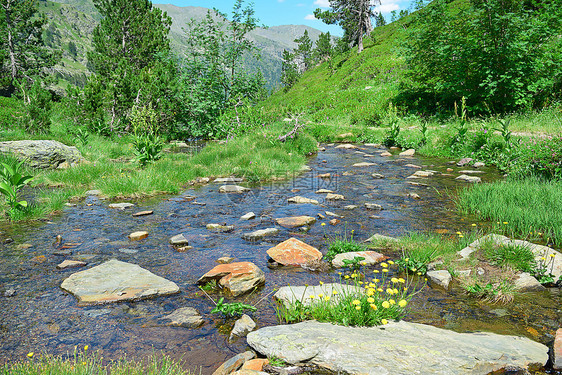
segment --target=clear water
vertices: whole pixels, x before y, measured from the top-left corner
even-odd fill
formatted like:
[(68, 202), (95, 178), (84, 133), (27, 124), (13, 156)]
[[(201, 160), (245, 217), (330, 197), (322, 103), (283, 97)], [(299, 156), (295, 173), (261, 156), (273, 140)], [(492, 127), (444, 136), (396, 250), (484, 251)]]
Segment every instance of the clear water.
[[(453, 201), (456, 190), (467, 185), (454, 179), (463, 168), (449, 165), (446, 160), (422, 158), (380, 157), (373, 147), (362, 147), (362, 151), (376, 157), (367, 157), (354, 151), (326, 146), (326, 150), (311, 158), (308, 164), (312, 170), (281, 182), (253, 185), (250, 193), (241, 195), (218, 194), (219, 184), (208, 184), (185, 191), (182, 195), (134, 202), (137, 207), (123, 211), (108, 209), (109, 202), (89, 197), (75, 207), (67, 208), (50, 222), (0, 227), (0, 244), (10, 237), (15, 242), (1, 245), (0, 291), (15, 288), (17, 292), (12, 298), (0, 297), (0, 362), (7, 362), (24, 358), (29, 351), (66, 354), (87, 343), (92, 350), (99, 350), (106, 359), (122, 357), (139, 358), (160, 350), (176, 359), (181, 359), (187, 368), (209, 374), (226, 359), (246, 349), (245, 339), (227, 340), (234, 321), (209, 313), (213, 305), (196, 287), (197, 279), (215, 265), (218, 257), (232, 256), (238, 261), (254, 261), (266, 274), (266, 285), (256, 293), (236, 299), (254, 304), (280, 286), (328, 281), (335, 278), (335, 272), (319, 273), (296, 268), (268, 269), (266, 249), (290, 237), (297, 237), (325, 252), (325, 234), (332, 236), (354, 230), (356, 239), (364, 240), (374, 233), (396, 236), (412, 231), (468, 230), (475, 218), (459, 215)], [(495, 306), (472, 300), (459, 293), (446, 294), (426, 288), (413, 302), (408, 320), (464, 331), (484, 330), (505, 334), (524, 335), (547, 344), (562, 321), (560, 310), (560, 292), (556, 290), (523, 298), (508, 306)], [(86, 259), (91, 267), (113, 258), (137, 264), (178, 284), (182, 292), (176, 295), (134, 302), (117, 303), (100, 306), (79, 307), (75, 298), (59, 288), (61, 282), (78, 269), (57, 270), (56, 265), (65, 259)], [(314, 215), (331, 211), (343, 216), (339, 225), (319, 225), (332, 217), (319, 221), (307, 232), (280, 228), (280, 234), (263, 242), (246, 242), (241, 237), (242, 233), (274, 226), (274, 218), (298, 215)], [(164, 326), (160, 318), (185, 305), (195, 307), (207, 322), (199, 329)], [(258, 305), (259, 310), (251, 315), (260, 327), (277, 324), (271, 298), (267, 297)], [(179, 254), (167, 243), (170, 237), (183, 232), (195, 249)], [(61, 235), (64, 243), (82, 243), (72, 249), (72, 255), (56, 257), (54, 242), (57, 235)], [(415, 164), (441, 173), (427, 179), (406, 180), (417, 170), (405, 164)], [(314, 194), (320, 188), (333, 190), (347, 197), (345, 201), (334, 203), (322, 202), (324, 195)], [(233, 233), (211, 234), (204, 228), (207, 223), (224, 223), (235, 226)], [(321, 200), (321, 205), (287, 205), (287, 198), (298, 195)], [(127, 234), (139, 230), (147, 230), (150, 234), (147, 239), (137, 242), (128, 241)], [(385, 210), (373, 211), (362, 208), (365, 202), (381, 204)], [(130, 213), (143, 210), (154, 210), (154, 215), (135, 218)], [(485, 167), (484, 181), (498, 179), (497, 173)], [(256, 220), (242, 221), (238, 218), (249, 211), (256, 212)], [(374, 166), (357, 168), (351, 166), (359, 162), (373, 162)], [(330, 181), (317, 178), (321, 173), (332, 173)], [(386, 179), (372, 179), (373, 172), (384, 174)], [(408, 193), (419, 193), (421, 200), (407, 198)], [(421, 182), (430, 186), (411, 186), (408, 181)], [(344, 205), (359, 205), (356, 210), (344, 210)], [(455, 170), (446, 176), (449, 166)]]

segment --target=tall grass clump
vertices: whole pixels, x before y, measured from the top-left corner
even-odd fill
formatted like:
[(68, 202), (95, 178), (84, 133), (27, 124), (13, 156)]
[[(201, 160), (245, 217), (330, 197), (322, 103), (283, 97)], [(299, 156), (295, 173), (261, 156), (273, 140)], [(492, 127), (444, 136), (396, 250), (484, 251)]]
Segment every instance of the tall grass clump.
[(418, 282), (410, 278), (405, 279), (389, 276), (389, 268), (393, 266), (395, 262), (389, 261), (380, 263), (381, 269), (374, 269), (370, 277), (367, 273), (369, 271), (365, 267), (352, 268), (345, 274), (341, 274), (340, 284), (326, 284), (320, 282), (320, 293), (314, 294), (306, 288), (301, 296), (294, 296), (294, 303), (286, 303), (277, 307), (277, 317), (281, 323), (293, 323), (312, 319), (322, 322), (327, 322), (347, 326), (368, 326), (385, 325), (391, 320), (399, 320), (407, 314), (407, 307), (411, 299), (419, 290)]
[(158, 355), (154, 354), (150, 357), (144, 360), (135, 361), (124, 358), (119, 360), (107, 362), (97, 353), (89, 353), (87, 344), (83, 350), (75, 349), (74, 353), (67, 357), (29, 352), (25, 361), (16, 362), (0, 365), (0, 375), (43, 375), (47, 374), (52, 375), (187, 375), (192, 374), (188, 371), (183, 370), (179, 363), (164, 355)]
[(495, 231), (501, 232), (509, 236), (527, 237), (537, 235), (558, 245), (562, 244), (562, 182), (556, 181), (547, 181), (531, 178), (526, 179), (501, 181), (492, 183), (475, 185), (461, 192), (458, 201), (459, 208), (466, 213), (475, 213), (482, 218), (497, 223)]

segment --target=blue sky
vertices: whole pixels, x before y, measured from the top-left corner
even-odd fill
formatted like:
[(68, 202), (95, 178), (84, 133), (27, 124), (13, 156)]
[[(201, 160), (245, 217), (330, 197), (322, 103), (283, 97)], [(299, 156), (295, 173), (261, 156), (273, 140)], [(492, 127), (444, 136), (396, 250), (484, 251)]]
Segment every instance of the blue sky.
[[(272, 26), (290, 24), (304, 24), (321, 30), (325, 32), (329, 31), (334, 35), (341, 35), (341, 29), (333, 25), (327, 25), (319, 20), (314, 19), (313, 14), (314, 9), (319, 8), (326, 8), (330, 5), (328, 0), (254, 0), (254, 8), (261, 23), (267, 26)], [(170, 3), (177, 6), (197, 6), (209, 8), (216, 8), (225, 13), (230, 13), (234, 4), (234, 0), (153, 0), (154, 3), (159, 3), (163, 4)], [(382, 0), (382, 5), (378, 6), (388, 20), (390, 19), (390, 11), (395, 10), (408, 9), (411, 0)]]

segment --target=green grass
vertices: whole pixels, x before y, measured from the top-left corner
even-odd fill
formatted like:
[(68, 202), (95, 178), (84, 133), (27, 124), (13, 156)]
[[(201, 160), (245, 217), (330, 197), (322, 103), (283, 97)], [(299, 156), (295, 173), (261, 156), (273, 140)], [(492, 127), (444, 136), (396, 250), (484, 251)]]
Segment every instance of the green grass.
[[(263, 181), (275, 178), (284, 178), (298, 172), (306, 162), (306, 156), (317, 151), (317, 142), (312, 136), (303, 133), (285, 142), (276, 141), (277, 135), (286, 133), (292, 125), (278, 122), (261, 131), (237, 137), (225, 143), (211, 142), (198, 153), (192, 156), (185, 154), (164, 153), (161, 159), (142, 168), (136, 162), (127, 160), (135, 159), (131, 136), (115, 137), (111, 139), (91, 134), (86, 145), (77, 145), (88, 163), (64, 170), (37, 170), (31, 172), (35, 177), (32, 183), (37, 194), (32, 208), (19, 219), (38, 217), (60, 209), (70, 199), (81, 196), (86, 190), (99, 189), (108, 198), (141, 197), (163, 194), (177, 194), (197, 177), (240, 176), (251, 182)], [(68, 141), (69, 128), (59, 122), (52, 127), (50, 138)], [(10, 134), (10, 139), (28, 139), (27, 135), (19, 129), (5, 132)]]
[(328, 262), (334, 259), (336, 255), (344, 253), (364, 251), (365, 250), (365, 246), (355, 241), (353, 237), (353, 232), (352, 230), (349, 236), (348, 236), (346, 231), (342, 236), (337, 236), (334, 238), (328, 240), (328, 251), (324, 257)]
[(341, 292), (327, 290), (317, 295), (312, 295), (305, 290), (303, 297), (309, 301), (302, 302), (298, 299), (293, 303), (286, 305), (279, 305), (276, 309), (277, 317), (281, 323), (293, 323), (312, 319), (322, 322), (327, 322), (347, 326), (368, 326), (385, 325), (391, 320), (399, 320), (407, 314), (407, 306), (409, 302), (419, 289), (417, 283), (410, 279), (406, 280), (402, 278), (388, 277), (388, 263), (381, 263), (382, 273), (376, 268), (373, 279), (367, 273), (367, 269), (352, 270), (350, 274), (344, 275), (340, 281), (345, 283), (349, 286), (341, 288)]
[(523, 180), (510, 180), (472, 186), (462, 191), (458, 200), (458, 205), (461, 210), (468, 213), (475, 213), (482, 218), (496, 223), (493, 232), (502, 233), (510, 237), (529, 238), (539, 238), (546, 242), (552, 242), (558, 245), (562, 244), (562, 182), (547, 182), (535, 179), (525, 179)]
[(500, 245), (498, 246), (486, 246), (483, 248), (485, 257), (493, 264), (500, 267), (507, 267), (524, 272), (529, 272), (533, 271), (535, 264), (535, 257), (531, 250), (523, 246), (509, 245)]
[(100, 355), (87, 353), (87, 351), (76, 351), (68, 358), (64, 358), (60, 356), (42, 355), (30, 353), (27, 360), (13, 363), (5, 364), (0, 366), (0, 375), (43, 375), (47, 374), (52, 375), (187, 375), (191, 373), (182, 369), (180, 365), (165, 355), (160, 356), (155, 354), (149, 358), (141, 361), (136, 361), (123, 359), (106, 363)]

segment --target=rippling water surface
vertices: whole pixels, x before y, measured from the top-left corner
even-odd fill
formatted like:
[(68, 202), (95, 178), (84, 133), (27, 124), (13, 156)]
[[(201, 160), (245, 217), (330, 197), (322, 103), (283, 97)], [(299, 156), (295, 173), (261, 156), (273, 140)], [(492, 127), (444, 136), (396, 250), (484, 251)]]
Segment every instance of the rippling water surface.
[[(0, 362), (22, 359), (28, 351), (64, 354), (72, 351), (76, 345), (88, 345), (109, 360), (124, 355), (139, 358), (158, 350), (184, 362), (186, 367), (210, 374), (223, 360), (246, 349), (244, 338), (230, 342), (228, 338), (233, 322), (211, 314), (212, 304), (196, 287), (197, 279), (216, 264), (216, 259), (224, 255), (256, 263), (266, 274), (266, 285), (254, 294), (236, 299), (254, 304), (276, 287), (325, 281), (335, 278), (335, 272), (317, 273), (300, 269), (268, 269), (266, 249), (290, 237), (296, 237), (326, 252), (324, 235), (354, 231), (356, 239), (364, 240), (374, 233), (396, 236), (412, 231), (447, 231), (468, 230), (475, 219), (458, 214), (453, 201), (457, 188), (467, 184), (453, 180), (463, 168), (449, 165), (446, 160), (378, 156), (379, 149), (361, 145), (361, 153), (328, 145), (324, 151), (308, 160), (311, 170), (282, 182), (253, 185), (250, 193), (236, 196), (218, 193), (219, 185), (212, 183), (190, 189), (178, 196), (134, 202), (138, 207), (121, 211), (109, 209), (107, 201), (89, 197), (75, 207), (67, 208), (51, 222), (0, 228), (0, 243), (11, 237), (14, 243), (1, 245), (0, 291), (15, 288), (16, 294), (10, 298), (0, 297)], [(426, 288), (411, 304), (413, 311), (407, 319), (462, 331), (483, 330), (506, 334), (524, 335), (547, 344), (562, 320), (559, 307), (561, 300), (558, 289), (521, 298), (511, 305), (495, 306), (468, 299), (462, 294), (446, 294)], [(176, 295), (134, 302), (117, 303), (100, 306), (79, 307), (74, 297), (60, 289), (61, 281), (81, 269), (57, 270), (56, 265), (65, 259), (86, 260), (89, 268), (112, 258), (137, 264), (178, 284), (182, 292)], [(242, 233), (274, 226), (274, 218), (298, 215), (315, 215), (329, 211), (345, 216), (337, 226), (319, 224), (332, 218), (317, 221), (308, 232), (281, 228), (279, 236), (267, 238), (267, 242), (247, 242), (241, 239)], [(195, 307), (207, 322), (199, 329), (164, 326), (160, 318), (185, 305)], [(270, 298), (264, 298), (253, 317), (259, 327), (276, 324), (275, 312)], [(167, 243), (170, 237), (183, 232), (195, 249), (179, 254)], [(68, 256), (56, 256), (53, 244), (57, 235), (61, 235), (64, 243), (79, 243)], [(321, 187), (345, 195), (345, 201), (335, 203), (323, 202), (324, 195), (314, 193)], [(222, 234), (209, 233), (204, 227), (209, 223), (224, 223), (235, 226), (234, 232)], [(413, 180), (405, 179), (418, 170), (406, 164), (413, 164), (438, 172), (434, 177)], [(297, 195), (320, 200), (321, 205), (287, 204), (287, 198)], [(143, 229), (151, 233), (147, 239), (137, 242), (128, 241), (127, 234)], [(368, 201), (385, 207), (382, 211), (365, 210), (362, 205)], [(493, 170), (484, 168), (483, 181), (490, 181), (499, 177)], [(154, 210), (154, 215), (135, 218), (130, 213), (142, 210)], [(256, 220), (242, 221), (238, 218), (249, 211), (256, 212)], [(357, 162), (372, 162), (374, 166), (352, 167)], [(350, 203), (360, 207), (352, 211), (342, 208)], [(421, 200), (407, 198), (409, 193), (419, 193)], [(317, 178), (322, 173), (331, 173), (331, 180)], [(385, 179), (373, 179), (371, 173), (384, 174)], [(414, 186), (407, 182), (418, 182), (428, 186)]]

